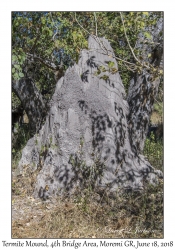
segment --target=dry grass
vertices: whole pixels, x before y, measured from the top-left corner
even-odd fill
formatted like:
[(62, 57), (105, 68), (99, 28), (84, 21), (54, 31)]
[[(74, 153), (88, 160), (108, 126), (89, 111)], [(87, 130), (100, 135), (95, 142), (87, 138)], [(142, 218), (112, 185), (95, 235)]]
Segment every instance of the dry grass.
[(150, 120), (152, 124), (157, 124), (161, 123), (163, 119), (159, 114), (158, 112), (154, 111), (153, 110)]
[(118, 194), (115, 199), (109, 198), (106, 194), (99, 198), (98, 195), (87, 190), (81, 191), (76, 196), (67, 198), (59, 197), (44, 201), (32, 198), (32, 185), (34, 177), (28, 174), (24, 177), (13, 178), (12, 189), (13, 196), (12, 197), (12, 238), (163, 238), (163, 182), (161, 179), (157, 187), (149, 186), (142, 194), (136, 193), (131, 193), (120, 195)]

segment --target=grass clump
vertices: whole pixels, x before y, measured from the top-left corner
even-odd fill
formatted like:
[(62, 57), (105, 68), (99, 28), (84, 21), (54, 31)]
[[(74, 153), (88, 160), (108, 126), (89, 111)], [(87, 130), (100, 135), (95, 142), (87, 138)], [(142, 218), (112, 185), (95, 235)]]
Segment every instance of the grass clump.
[(163, 141), (161, 139), (157, 140), (156, 139), (154, 134), (152, 132), (149, 138), (146, 139), (143, 153), (151, 164), (155, 167), (160, 170), (163, 170)]
[(18, 126), (20, 125), (17, 122), (14, 126), (14, 131), (12, 133), (12, 169), (14, 169), (16, 168), (18, 163), (20, 159), (22, 154), (22, 150), (28, 141), (31, 137), (32, 135), (29, 128), (29, 125)]

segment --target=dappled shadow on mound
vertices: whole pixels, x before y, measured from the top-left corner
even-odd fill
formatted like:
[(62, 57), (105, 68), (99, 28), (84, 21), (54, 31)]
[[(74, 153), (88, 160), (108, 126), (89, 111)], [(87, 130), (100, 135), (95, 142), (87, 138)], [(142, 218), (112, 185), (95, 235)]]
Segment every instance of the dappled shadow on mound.
[[(99, 69), (100, 61), (102, 65), (107, 61), (112, 60), (112, 64), (117, 68), (117, 62), (113, 59), (109, 59), (109, 56), (101, 53), (99, 44), (95, 44), (98, 50), (83, 50), (78, 64), (68, 68), (64, 77), (59, 80), (56, 87), (55, 92), (50, 103), (50, 108), (46, 120), (38, 134), (29, 140), (23, 151), (18, 170), (22, 173), (25, 165), (29, 165), (32, 172), (39, 171), (35, 185), (34, 196), (39, 197), (45, 200), (53, 196), (66, 194), (70, 195), (75, 192), (77, 188), (83, 188), (89, 185), (92, 188), (98, 188), (104, 192), (108, 188), (108, 193), (112, 193), (119, 189), (128, 190), (144, 190), (145, 181), (153, 184), (157, 184), (158, 177), (162, 176), (161, 172), (154, 169), (151, 165), (137, 149), (139, 141), (134, 144), (130, 137), (132, 133), (130, 132), (133, 120), (130, 124), (128, 116), (129, 109), (127, 101), (124, 99), (125, 91), (118, 72), (113, 73), (109, 76), (110, 82), (106, 82), (103, 78), (94, 75), (95, 71)], [(103, 39), (109, 49), (112, 50), (108, 41)], [(94, 42), (90, 37), (89, 44), (94, 45)], [(138, 122), (135, 131), (137, 130)]]

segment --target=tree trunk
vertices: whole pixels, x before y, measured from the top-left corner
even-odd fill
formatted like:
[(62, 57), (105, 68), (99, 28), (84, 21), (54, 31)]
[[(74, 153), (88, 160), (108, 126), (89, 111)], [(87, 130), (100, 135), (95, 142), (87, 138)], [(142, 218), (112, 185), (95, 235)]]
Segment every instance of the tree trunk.
[[(60, 194), (65, 192), (72, 193), (79, 187), (81, 188), (90, 185), (100, 192), (103, 191), (115, 192), (118, 188), (123, 189), (142, 190), (147, 181), (153, 184), (157, 183), (158, 177), (162, 176), (161, 172), (154, 169), (142, 154), (136, 154), (133, 145), (137, 147), (142, 143), (143, 138), (140, 137), (139, 145), (133, 139), (132, 131), (136, 131), (134, 116), (129, 116), (130, 125), (126, 117), (136, 108), (131, 106), (130, 111), (125, 92), (119, 73), (109, 72), (109, 62), (113, 62), (114, 67), (118, 69), (117, 61), (112, 57), (113, 51), (109, 43), (106, 39), (100, 39), (108, 50), (110, 55), (105, 55), (101, 45), (91, 37), (89, 39), (89, 50), (82, 50), (78, 65), (69, 68), (64, 75), (58, 82), (50, 104), (51, 108), (47, 115), (46, 120), (39, 133), (29, 140), (22, 153), (22, 157), (19, 163), (18, 171), (22, 174), (24, 166), (29, 165), (32, 171), (39, 170), (34, 192), (35, 197), (46, 198), (53, 195)], [(151, 107), (152, 104), (147, 97), (144, 104)], [(146, 116), (150, 115), (150, 108), (145, 109)], [(135, 105), (139, 108), (139, 103), (131, 102), (130, 100), (130, 105)], [(97, 74), (100, 68), (102, 73)], [(146, 127), (140, 126), (140, 130)]]
[[(129, 87), (127, 100), (129, 105), (128, 125), (129, 131), (130, 145), (131, 143), (132, 151), (138, 154), (142, 152), (144, 148), (144, 144), (148, 130), (150, 119), (151, 114), (153, 109), (154, 102), (157, 96), (160, 82), (160, 77), (155, 78), (148, 70), (143, 70), (142, 74), (136, 74), (131, 81)], [(163, 46), (162, 48), (163, 42), (159, 40), (163, 38), (159, 36), (160, 32), (164, 33), (163, 32), (163, 20), (164, 19), (160, 18), (155, 28), (151, 33), (153, 38), (154, 44), (158, 44), (152, 50), (149, 44), (145, 43), (141, 43), (145, 39), (143, 35), (141, 33), (137, 44), (138, 48), (143, 48), (142, 56), (145, 62), (149, 62), (153, 65), (151, 66), (163, 68)], [(151, 59), (148, 58), (148, 54), (152, 55)]]
[(128, 124), (130, 142), (132, 150), (136, 154), (138, 154), (142, 152), (144, 147), (144, 144), (148, 130), (149, 120), (150, 122), (150, 116), (152, 112), (154, 101), (157, 95), (158, 91), (158, 87), (160, 82), (159, 78), (152, 82), (150, 80), (150, 76), (148, 73), (144, 73), (141, 75), (136, 75), (136, 77), (132, 79), (129, 89), (128, 94), (128, 98), (127, 98), (129, 106), (129, 107)]
[(26, 112), (29, 119), (30, 124), (32, 131), (36, 132), (34, 133), (38, 132), (41, 127), (43, 119), (46, 115), (46, 107), (41, 94), (40, 93), (33, 82), (29, 79), (27, 78), (23, 78), (21, 79), (13, 82), (12, 85), (13, 90), (20, 100), (24, 109)]

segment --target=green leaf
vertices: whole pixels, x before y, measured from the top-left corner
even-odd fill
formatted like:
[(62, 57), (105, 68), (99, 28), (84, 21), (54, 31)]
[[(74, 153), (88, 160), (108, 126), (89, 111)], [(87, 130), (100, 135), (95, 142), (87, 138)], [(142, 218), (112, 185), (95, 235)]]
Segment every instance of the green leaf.
[(100, 66), (99, 69), (101, 72), (106, 72), (106, 70), (104, 66)]
[(108, 63), (108, 67), (111, 68), (115, 65), (115, 63), (111, 61), (109, 62)]
[(163, 74), (163, 70), (159, 70), (159, 72), (162, 76)]
[(24, 75), (21, 71), (19, 74), (20, 77), (24, 77)]
[(109, 79), (109, 76), (108, 75), (104, 75), (99, 78), (105, 80)]
[(111, 69), (112, 74), (114, 74), (118, 72), (118, 69), (114, 67), (114, 68)]
[(50, 37), (54, 34), (53, 33), (50, 29), (49, 31), (49, 35)]
[(144, 32), (145, 37), (149, 39), (153, 38), (152, 37), (152, 35), (148, 32)]
[(16, 55), (12, 55), (12, 61), (13, 61), (17, 60), (17, 56)]
[(13, 76), (13, 77), (15, 80), (19, 80), (19, 77), (17, 73), (16, 72)]
[(15, 68), (12, 68), (12, 73), (15, 73)]
[(17, 64), (16, 64), (13, 66), (17, 69), (20, 69), (20, 66)]
[(45, 24), (46, 21), (42, 16), (41, 20), (42, 24)]

